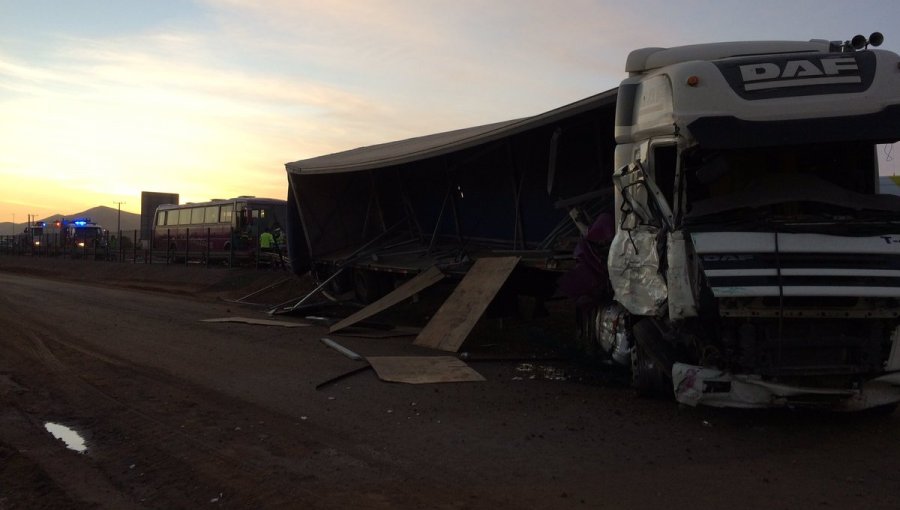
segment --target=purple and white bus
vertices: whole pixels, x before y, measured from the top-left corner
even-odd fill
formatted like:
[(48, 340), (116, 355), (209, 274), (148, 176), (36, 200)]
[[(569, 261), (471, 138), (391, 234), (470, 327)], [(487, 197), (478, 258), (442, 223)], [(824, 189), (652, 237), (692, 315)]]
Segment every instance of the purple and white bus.
[(169, 260), (211, 260), (243, 263), (256, 260), (258, 253), (259, 236), (267, 229), (271, 230), (278, 240), (278, 232), (284, 225), (286, 204), (284, 200), (241, 196), (236, 198), (212, 200), (208, 202), (179, 204), (165, 204), (157, 207), (153, 224), (152, 251), (155, 256), (164, 256)]

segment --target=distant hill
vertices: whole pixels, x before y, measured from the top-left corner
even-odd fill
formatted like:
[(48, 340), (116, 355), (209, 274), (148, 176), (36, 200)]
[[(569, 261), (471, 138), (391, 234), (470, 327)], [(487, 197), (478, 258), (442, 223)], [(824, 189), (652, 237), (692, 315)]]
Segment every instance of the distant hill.
[[(104, 206), (99, 206), (87, 210), (70, 214), (57, 214), (44, 218), (37, 219), (51, 225), (56, 220), (64, 218), (70, 220), (77, 218), (89, 218), (91, 221), (112, 232), (116, 231), (119, 212), (116, 208)], [(140, 230), (140, 214), (121, 211), (120, 226), (121, 230), (126, 231)], [(20, 223), (4, 222), (0, 224), (0, 236), (21, 233), (26, 228), (26, 223)]]

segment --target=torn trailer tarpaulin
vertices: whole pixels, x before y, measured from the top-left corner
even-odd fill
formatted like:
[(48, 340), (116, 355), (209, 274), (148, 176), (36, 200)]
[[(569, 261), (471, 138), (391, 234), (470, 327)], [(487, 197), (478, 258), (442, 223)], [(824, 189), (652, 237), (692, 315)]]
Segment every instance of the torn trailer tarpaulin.
[[(401, 247), (405, 255), (417, 248), (427, 257), (446, 247), (470, 255), (480, 248), (525, 251), (546, 249), (562, 225), (570, 225), (566, 210), (554, 206), (555, 201), (610, 186), (614, 143), (613, 125), (616, 91), (611, 90), (541, 115), (372, 146), (286, 164), (292, 217), (287, 221), (292, 268), (300, 274), (318, 263), (338, 264), (346, 256), (395, 225), (402, 225), (384, 244), (410, 243)], [(356, 263), (393, 268), (377, 245), (374, 250), (382, 259), (364, 258)], [(421, 262), (412, 268), (416, 273), (427, 268), (430, 264)]]

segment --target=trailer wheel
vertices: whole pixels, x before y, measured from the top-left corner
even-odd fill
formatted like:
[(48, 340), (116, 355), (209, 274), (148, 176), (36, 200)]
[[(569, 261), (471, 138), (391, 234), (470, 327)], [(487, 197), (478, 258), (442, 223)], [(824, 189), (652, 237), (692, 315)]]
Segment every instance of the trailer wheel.
[(631, 367), (632, 385), (640, 396), (653, 397), (667, 396), (672, 394), (671, 364), (667, 362), (666, 357), (662, 352), (662, 344), (663, 340), (659, 332), (649, 319), (644, 319), (633, 326), (633, 334), (635, 342), (631, 352)]
[(358, 301), (364, 304), (368, 304), (377, 300), (393, 290), (393, 282), (392, 275), (384, 272), (359, 269), (353, 270), (353, 277), (354, 293)]

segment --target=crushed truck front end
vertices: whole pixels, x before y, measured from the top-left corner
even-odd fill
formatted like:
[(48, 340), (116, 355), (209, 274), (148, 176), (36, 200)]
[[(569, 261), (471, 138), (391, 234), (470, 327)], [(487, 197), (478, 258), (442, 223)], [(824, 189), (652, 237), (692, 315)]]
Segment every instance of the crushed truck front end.
[(680, 402), (696, 405), (755, 407), (776, 405), (817, 406), (841, 409), (862, 409), (900, 402), (900, 351), (897, 346), (900, 280), (900, 252), (890, 240), (896, 236), (863, 234), (856, 236), (787, 231), (788, 224), (771, 232), (697, 232), (690, 234), (708, 307), (701, 330), (713, 333), (700, 343), (706, 352), (697, 352), (683, 363), (673, 362), (672, 372), (675, 395)]

